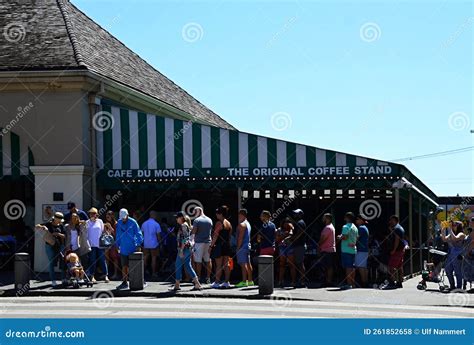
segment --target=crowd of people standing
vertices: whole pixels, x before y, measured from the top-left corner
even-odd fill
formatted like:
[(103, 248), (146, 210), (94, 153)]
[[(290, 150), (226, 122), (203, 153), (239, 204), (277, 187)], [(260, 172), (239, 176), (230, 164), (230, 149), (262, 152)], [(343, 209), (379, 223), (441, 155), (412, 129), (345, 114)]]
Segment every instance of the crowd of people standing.
[[(228, 206), (222, 205), (215, 210), (214, 221), (199, 206), (194, 209), (193, 218), (181, 211), (175, 214), (176, 226), (169, 226), (166, 218), (159, 220), (158, 212), (150, 210), (148, 219), (141, 224), (124, 209), (119, 210), (117, 220), (113, 211), (107, 211), (102, 221), (96, 208), (91, 208), (87, 213), (77, 208), (74, 203), (69, 203), (66, 216), (57, 211), (51, 220), (43, 224), (38, 224), (37, 228), (45, 231), (44, 237), (52, 286), (57, 286), (55, 278), (55, 267), (59, 261), (62, 283), (67, 283), (64, 257), (69, 253), (75, 253), (93, 284), (99, 279), (98, 268), (102, 280), (107, 283), (111, 280), (121, 280), (118, 290), (129, 288), (128, 278), (129, 256), (136, 251), (143, 251), (145, 267), (151, 279), (175, 279), (171, 291), (179, 291), (183, 280), (192, 282), (193, 290), (200, 290), (205, 286), (222, 289), (231, 287), (231, 273), (237, 264), (240, 268), (241, 280), (233, 286), (240, 288), (254, 286), (256, 277), (255, 259), (260, 255), (274, 256), (278, 287), (291, 286), (295, 288), (304, 287), (307, 282), (305, 262), (308, 238), (308, 233), (303, 211), (299, 209), (292, 211), (276, 226), (270, 212), (265, 210), (260, 213), (260, 221), (251, 226), (246, 208), (239, 210), (235, 226), (231, 223)], [(318, 257), (316, 264), (323, 286), (339, 286), (342, 290), (369, 286), (369, 260), (380, 258), (379, 265), (385, 267), (386, 281), (379, 288), (386, 289), (403, 288), (405, 250), (408, 246), (398, 215), (391, 216), (388, 223), (390, 231), (380, 244), (381, 255), (371, 255), (369, 245), (369, 225), (364, 216), (345, 213), (341, 234), (336, 236), (333, 214), (327, 213), (322, 216), (324, 226), (317, 241)], [(451, 288), (462, 288), (463, 273), (458, 259), (467, 241), (473, 246), (472, 236), (464, 235), (462, 224), (454, 223), (451, 227), (442, 231), (442, 240), (449, 244), (449, 255), (446, 270)], [(342, 280), (336, 273), (343, 268)]]

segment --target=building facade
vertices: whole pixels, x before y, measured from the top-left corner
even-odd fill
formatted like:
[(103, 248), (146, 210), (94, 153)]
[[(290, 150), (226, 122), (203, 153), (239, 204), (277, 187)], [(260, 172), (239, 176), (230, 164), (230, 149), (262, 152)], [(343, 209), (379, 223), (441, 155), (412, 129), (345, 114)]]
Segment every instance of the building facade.
[[(95, 206), (103, 210), (125, 207), (145, 213), (151, 209), (159, 210), (164, 216), (192, 205), (202, 204), (211, 210), (222, 204), (231, 205), (234, 220), (238, 208), (244, 206), (249, 209), (255, 222), (261, 209), (269, 209), (277, 222), (292, 208), (304, 208), (311, 228), (318, 229), (320, 215), (327, 212), (337, 214), (336, 222), (340, 224), (345, 211), (365, 212), (372, 222), (374, 229), (385, 229), (387, 217), (395, 213), (401, 215), (411, 245), (411, 271), (418, 269), (422, 261), (422, 252), (414, 253), (428, 237), (427, 228), (429, 211), (437, 206), (437, 196), (404, 166), (366, 157), (323, 149), (239, 131), (221, 117), (206, 107), (146, 62), (66, 0), (41, 0), (30, 2), (16, 0), (0, 5), (0, 27), (6, 28), (1, 39), (0, 66), (0, 115), (1, 139), (0, 203), (6, 205), (15, 201), (20, 204), (20, 217), (4, 213), (1, 218), (2, 232), (29, 227), (46, 220), (54, 210), (64, 211), (67, 202), (73, 201), (83, 210)], [(46, 267), (43, 240), (35, 237), (35, 270), (44, 271)]]

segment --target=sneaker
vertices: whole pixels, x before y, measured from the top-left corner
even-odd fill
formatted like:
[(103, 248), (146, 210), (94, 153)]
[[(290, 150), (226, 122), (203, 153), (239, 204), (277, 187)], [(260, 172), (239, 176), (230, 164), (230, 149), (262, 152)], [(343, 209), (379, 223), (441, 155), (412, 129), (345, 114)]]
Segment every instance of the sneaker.
[(395, 284), (394, 283), (390, 283), (381, 287), (382, 290), (393, 290), (397, 288)]
[(110, 281), (108, 277), (109, 276), (105, 276), (105, 280), (104, 278), (105, 283), (110, 283)]
[(57, 287), (58, 284), (57, 283), (54, 279), (51, 283), (51, 284), (53, 288)]
[(232, 286), (228, 283), (230, 282), (225, 282), (219, 285), (220, 290), (221, 289), (226, 289), (231, 287)]
[(306, 288), (307, 287), (305, 282), (300, 282), (297, 284), (297, 288)]
[(217, 282), (213, 282), (215, 283), (212, 283), (210, 287), (214, 289), (218, 289), (219, 288), (221, 284)]
[(386, 287), (390, 285), (390, 282), (387, 280), (385, 280), (378, 288), (382, 290), (386, 289)]
[(243, 281), (239, 282), (239, 283), (234, 286), (238, 288), (248, 287), (248, 282), (244, 281)]
[(95, 278), (96, 277), (92, 277), (91, 281), (92, 283), (96, 283), (97, 282)]
[(211, 284), (211, 279), (210, 278), (206, 278), (205, 283), (206, 284)]
[(249, 287), (254, 286), (255, 286), (255, 283), (253, 281), (249, 281), (248, 284)]
[(129, 288), (129, 286), (128, 282), (123, 282), (115, 289), (120, 290), (124, 290)]

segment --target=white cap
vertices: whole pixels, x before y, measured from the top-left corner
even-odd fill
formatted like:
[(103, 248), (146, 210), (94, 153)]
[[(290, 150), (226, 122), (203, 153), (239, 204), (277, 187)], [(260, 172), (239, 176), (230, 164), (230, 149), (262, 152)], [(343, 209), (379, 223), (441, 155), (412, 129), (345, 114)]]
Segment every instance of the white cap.
[(123, 219), (127, 218), (129, 214), (127, 209), (123, 208), (121, 210), (120, 208), (119, 214), (119, 218), (123, 220)]

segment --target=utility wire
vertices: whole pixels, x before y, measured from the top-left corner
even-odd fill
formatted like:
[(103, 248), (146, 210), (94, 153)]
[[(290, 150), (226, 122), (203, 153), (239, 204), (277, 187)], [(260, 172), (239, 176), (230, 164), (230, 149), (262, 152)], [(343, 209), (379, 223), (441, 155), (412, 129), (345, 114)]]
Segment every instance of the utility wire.
[(404, 158), (393, 160), (390, 161), (394, 162), (400, 162), (416, 160), (421, 159), (433, 158), (438, 157), (452, 155), (471, 151), (474, 149), (474, 145), (469, 147), (461, 148), (452, 150), (439, 152), (428, 154), (423, 155)]

